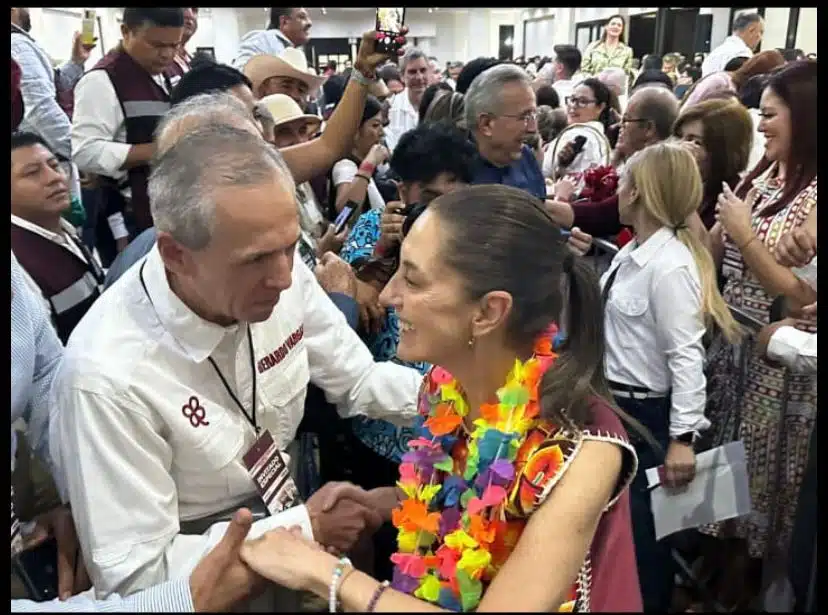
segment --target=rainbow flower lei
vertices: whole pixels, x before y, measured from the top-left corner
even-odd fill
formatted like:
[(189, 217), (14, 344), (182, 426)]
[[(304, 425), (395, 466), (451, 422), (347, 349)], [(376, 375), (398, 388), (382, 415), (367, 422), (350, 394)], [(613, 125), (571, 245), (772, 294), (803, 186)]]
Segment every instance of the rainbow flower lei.
[(472, 611), (479, 603), (484, 589), (511, 552), (524, 526), (506, 517), (513, 509), (511, 488), (515, 478), (515, 458), (530, 429), (536, 424), (539, 413), (538, 383), (557, 356), (553, 349), (563, 340), (554, 324), (536, 340), (533, 356), (524, 363), (516, 359), (504, 386), (497, 391), (498, 404), (484, 404), (470, 434), (462, 422), (469, 408), (458, 382), (445, 370), (435, 366), (426, 378), (424, 394), (420, 398), (420, 416), (415, 425), (416, 439), (409, 442), (409, 451), (402, 458), (398, 485), (407, 497), (392, 513), (392, 521), (398, 532), (398, 551), (391, 558), (395, 566), (392, 588), (454, 611)]

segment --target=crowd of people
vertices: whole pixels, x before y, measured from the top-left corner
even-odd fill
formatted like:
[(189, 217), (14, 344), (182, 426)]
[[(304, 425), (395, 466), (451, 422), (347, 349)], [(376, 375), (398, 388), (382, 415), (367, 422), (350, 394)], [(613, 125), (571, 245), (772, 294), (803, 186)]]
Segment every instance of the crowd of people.
[[(765, 30), (761, 15), (741, 14), (723, 45), (689, 62), (678, 53), (634, 59), (623, 15), (608, 19), (601, 38), (585, 48), (557, 43), (553, 57), (440, 62), (400, 37), (380, 49), (375, 32), (365, 33), (350, 66), (311, 67), (302, 49), (314, 26), (305, 8), (271, 8), (269, 28), (244, 34), (231, 66), (186, 51), (198, 24), (198, 8), (126, 8), (118, 45), (89, 67), (90, 46), (76, 33), (70, 61), (54, 71), (24, 8), (11, 8), (11, 428), (12, 610), (219, 611), (228, 609), (416, 612), (426, 610), (665, 612), (768, 607), (769, 595), (800, 611), (816, 612), (816, 337), (817, 61), (797, 51), (755, 51)], [(697, 453), (737, 440), (745, 447), (752, 512), (657, 540), (646, 469), (660, 466), (662, 487), (679, 492), (697, 478)]]

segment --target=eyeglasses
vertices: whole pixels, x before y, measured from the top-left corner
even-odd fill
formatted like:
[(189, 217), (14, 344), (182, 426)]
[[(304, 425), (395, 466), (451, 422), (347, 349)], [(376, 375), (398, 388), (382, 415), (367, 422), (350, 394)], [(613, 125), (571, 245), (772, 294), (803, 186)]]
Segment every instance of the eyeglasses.
[(621, 122), (622, 124), (637, 123), (646, 123), (650, 122), (650, 120), (642, 118), (634, 118), (622, 117)]
[(565, 103), (569, 106), (581, 108), (597, 102), (595, 99), (590, 99), (578, 97), (571, 96), (565, 98)]
[(522, 122), (526, 125), (538, 119), (538, 111), (535, 109), (518, 115), (512, 114), (500, 114), (499, 117), (506, 117), (516, 119)]

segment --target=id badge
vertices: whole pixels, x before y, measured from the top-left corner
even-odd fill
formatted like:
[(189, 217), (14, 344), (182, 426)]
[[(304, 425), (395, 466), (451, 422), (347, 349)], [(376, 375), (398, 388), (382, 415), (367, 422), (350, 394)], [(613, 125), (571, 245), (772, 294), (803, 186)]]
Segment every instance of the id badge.
[(243, 456), (243, 461), (258, 491), (271, 515), (277, 514), (294, 506), (299, 503), (299, 494), (295, 483), (290, 474), (285, 456), (280, 452), (269, 431), (265, 430), (247, 453)]
[(14, 506), (14, 494), (13, 487), (11, 487), (11, 558), (15, 557), (22, 549), (23, 545), (23, 541), (20, 523), (15, 513)]

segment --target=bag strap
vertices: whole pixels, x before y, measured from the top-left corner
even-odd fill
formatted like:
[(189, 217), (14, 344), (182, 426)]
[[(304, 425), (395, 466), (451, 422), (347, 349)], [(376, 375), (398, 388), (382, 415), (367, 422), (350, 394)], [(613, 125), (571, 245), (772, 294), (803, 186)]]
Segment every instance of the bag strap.
[(564, 141), (563, 136), (571, 130), (576, 129), (584, 130), (590, 132), (598, 138), (599, 142), (603, 141), (605, 151), (603, 163), (605, 165), (610, 164), (612, 148), (606, 136), (603, 132), (588, 124), (582, 123), (568, 125), (558, 136), (554, 144), (552, 152), (553, 168), (553, 180), (559, 179), (557, 171), (558, 165), (557, 160), (559, 149), (569, 141)]

